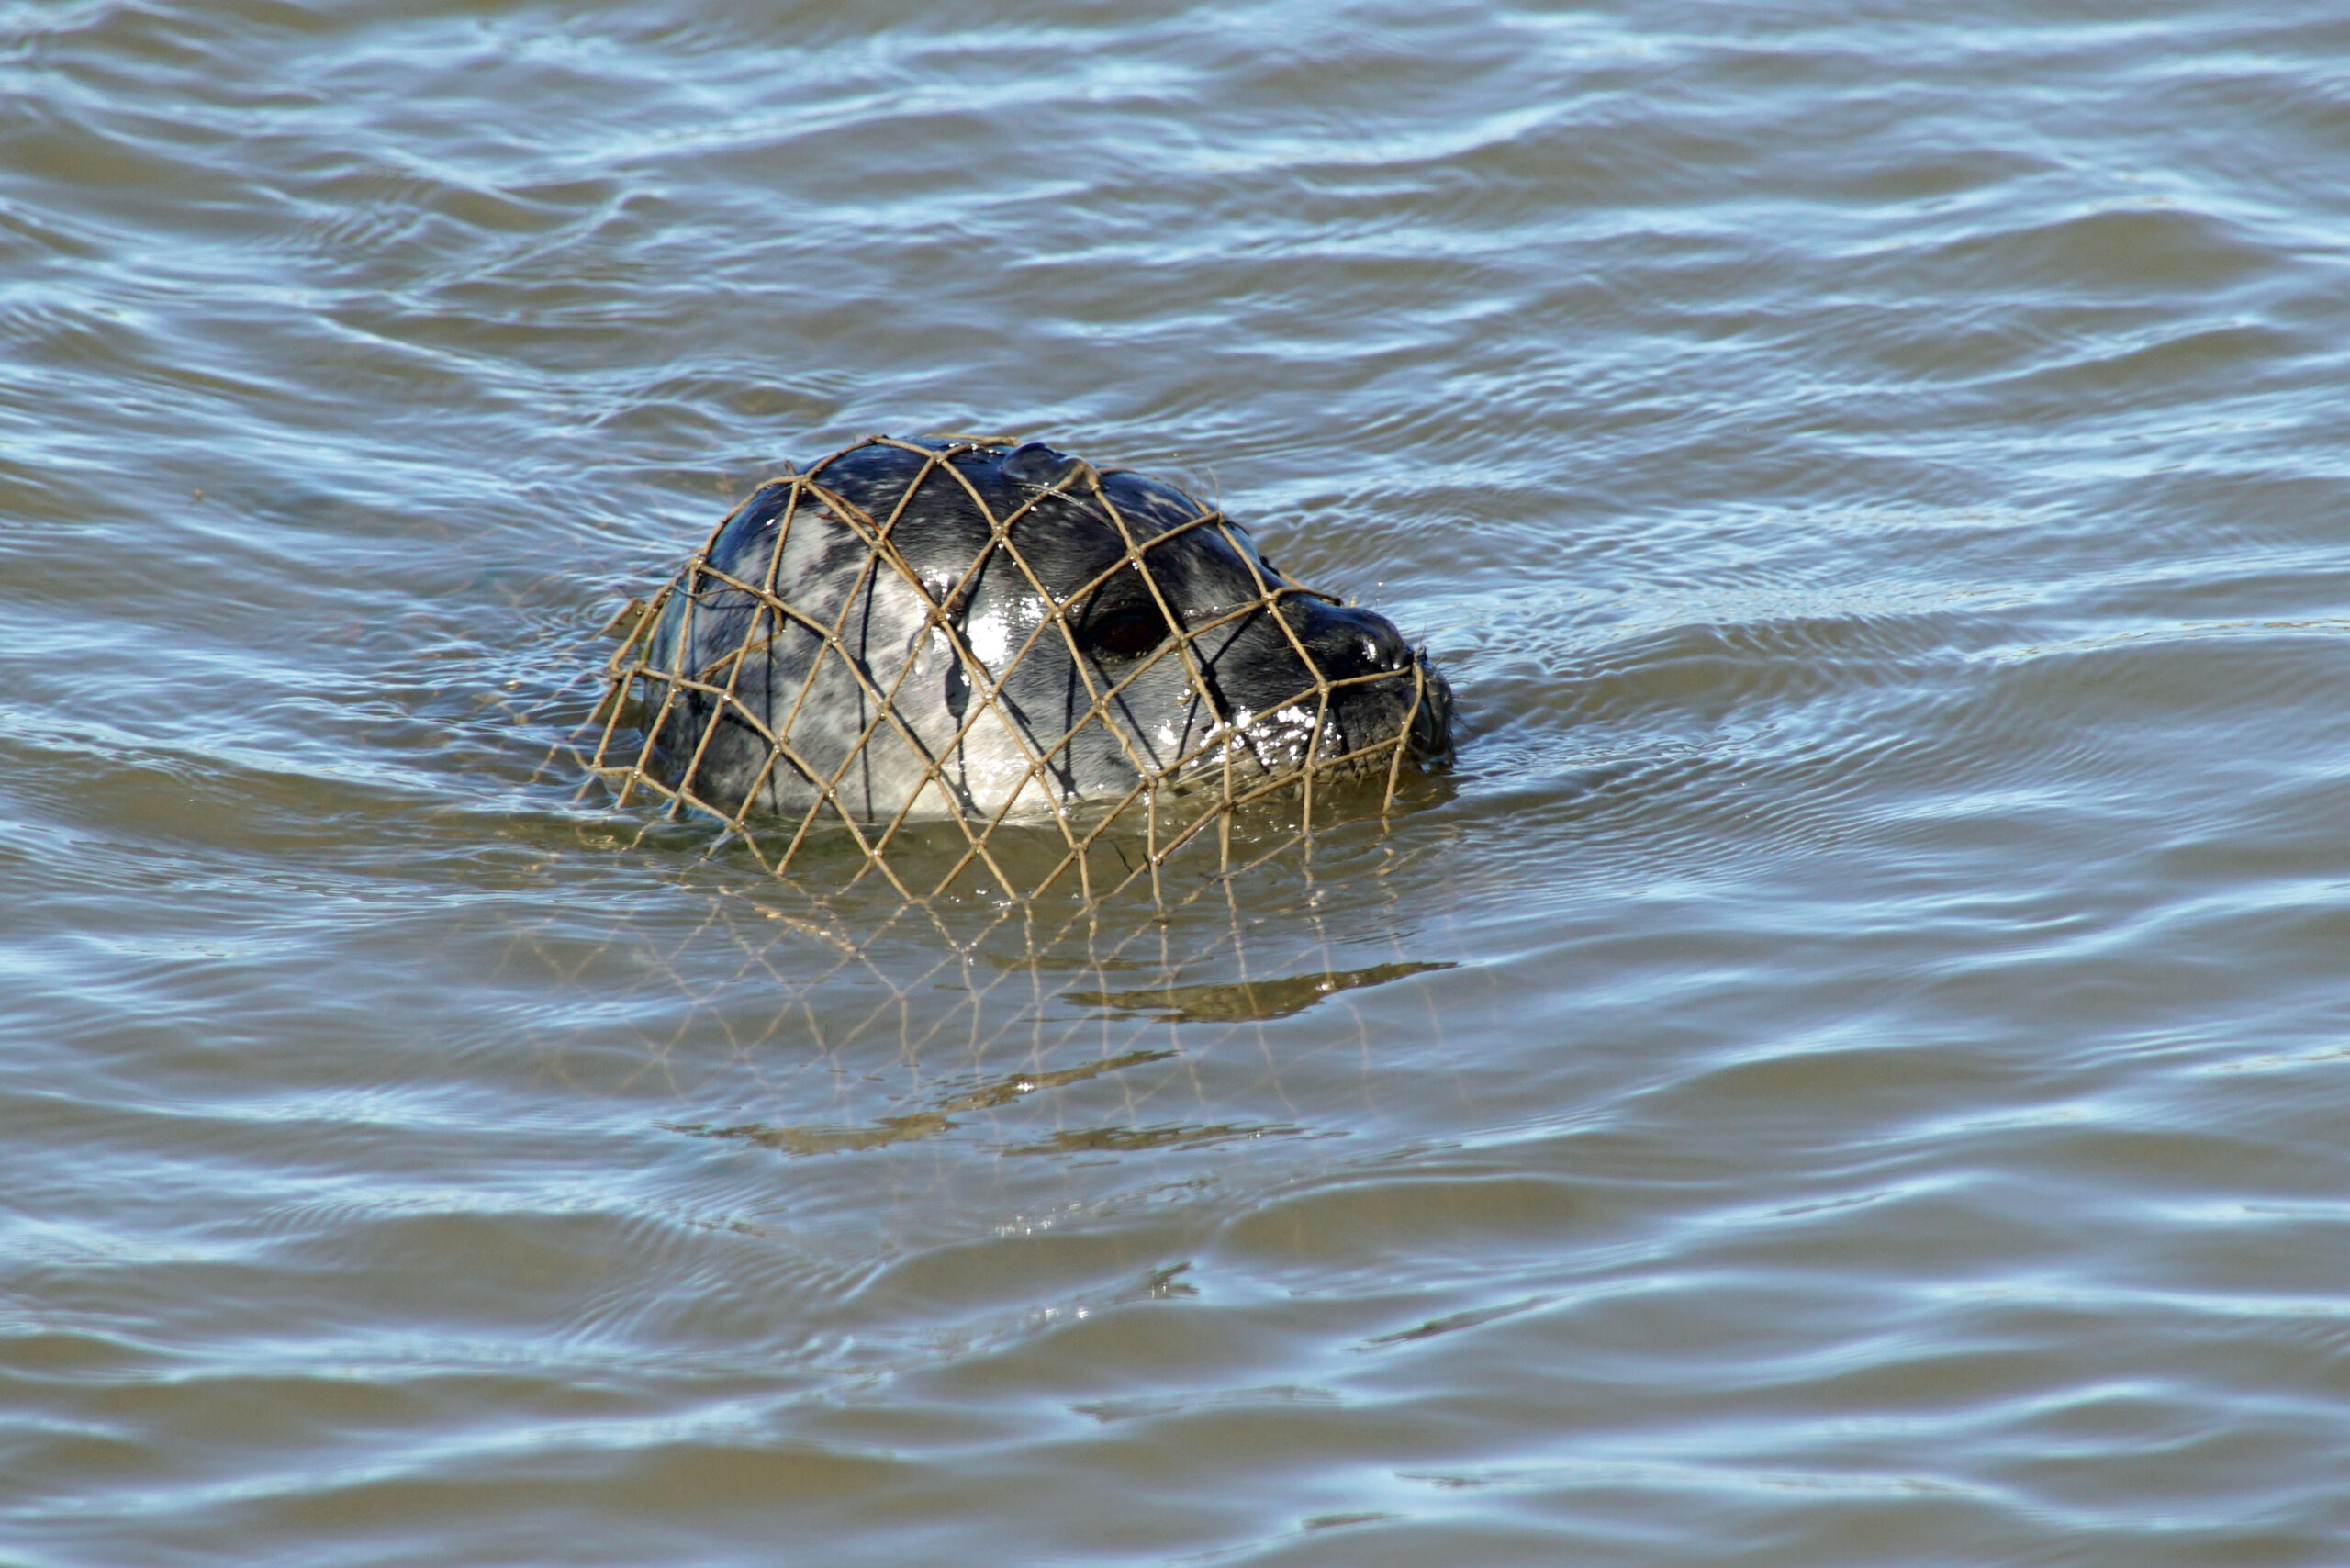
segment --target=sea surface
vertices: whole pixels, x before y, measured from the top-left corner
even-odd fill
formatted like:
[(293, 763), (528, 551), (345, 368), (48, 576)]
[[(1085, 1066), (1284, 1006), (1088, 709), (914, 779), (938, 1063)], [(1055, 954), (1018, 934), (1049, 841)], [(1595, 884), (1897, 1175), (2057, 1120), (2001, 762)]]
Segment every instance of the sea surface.
[[(2350, 12), (2230, 0), (1419, 5), (856, 0), (0, 0), (0, 1562), (10, 1568), (898, 1564), (2304, 1566), (2350, 1557)], [(656, 583), (760, 480), (868, 433), (1011, 431), (1218, 498), (1290, 572), (1386, 610), (1460, 696), (1459, 766), (1243, 877), (1089, 910), (777, 879), (705, 828), (613, 809), (565, 749), (591, 706), (613, 611)]]

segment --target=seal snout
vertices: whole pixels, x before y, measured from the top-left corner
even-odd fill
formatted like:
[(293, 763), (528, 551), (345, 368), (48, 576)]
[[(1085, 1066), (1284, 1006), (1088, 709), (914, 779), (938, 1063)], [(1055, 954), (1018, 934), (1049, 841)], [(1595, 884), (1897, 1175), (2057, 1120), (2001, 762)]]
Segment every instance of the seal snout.
[(1422, 677), (1421, 700), (1414, 711), (1407, 742), (1411, 754), (1425, 764), (1449, 765), (1454, 756), (1451, 729), (1455, 699), (1449, 681), (1427, 661), (1424, 651), (1415, 654)]
[(1412, 754), (1425, 762), (1441, 762), (1450, 758), (1453, 697), (1449, 684), (1405, 639), (1391, 621), (1374, 611), (1301, 598), (1285, 599), (1282, 612), (1324, 679), (1352, 684), (1341, 699), (1344, 726), (1351, 736), (1357, 721), (1371, 717), (1370, 728), (1392, 734), (1408, 721), (1408, 745)]

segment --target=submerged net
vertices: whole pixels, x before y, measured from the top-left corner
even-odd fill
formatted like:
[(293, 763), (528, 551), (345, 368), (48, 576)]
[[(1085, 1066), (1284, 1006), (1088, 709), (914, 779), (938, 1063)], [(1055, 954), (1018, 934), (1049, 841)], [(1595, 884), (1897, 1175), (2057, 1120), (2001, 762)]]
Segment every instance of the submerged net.
[(1163, 483), (999, 438), (874, 438), (760, 487), (652, 599), (622, 611), (588, 766), (626, 804), (641, 799), (713, 819), (771, 871), (879, 877), (911, 899), (973, 881), (1021, 899), (1064, 888), (1091, 902), (1145, 881), (1155, 894), (1173, 857), (1212, 845), (1215, 876), (1271, 857), (1338, 816), (1385, 815), (1410, 765), (1448, 756), (1450, 691), (1386, 620), (1302, 586), (1264, 561), (1243, 526)]
[[(749, 1142), (789, 1156), (840, 1156), (928, 1143), (947, 1161), (936, 1177), (967, 1199), (979, 1182), (1029, 1180), (957, 1157), (1141, 1150), (1333, 1131), (1394, 1094), (1419, 1103), (1459, 1087), (1427, 1070), (1423, 1052), (1486, 1005), (1474, 967), (1426, 991), (1466, 950), (1449, 919), (1454, 871), (1436, 843), (1369, 834), (1340, 856), (1213, 885), (1182, 909), (898, 901), (879, 879), (836, 894), (673, 863), (631, 883), (626, 907), (554, 901), (464, 911), (449, 935), (455, 951), (490, 954), (507, 983), (559, 982), (574, 1005), (529, 1011), (517, 1039), (551, 1077), (583, 1093), (645, 1096), (674, 1104), (666, 1130)], [(892, 1180), (921, 1191), (919, 1169), (901, 1166)]]

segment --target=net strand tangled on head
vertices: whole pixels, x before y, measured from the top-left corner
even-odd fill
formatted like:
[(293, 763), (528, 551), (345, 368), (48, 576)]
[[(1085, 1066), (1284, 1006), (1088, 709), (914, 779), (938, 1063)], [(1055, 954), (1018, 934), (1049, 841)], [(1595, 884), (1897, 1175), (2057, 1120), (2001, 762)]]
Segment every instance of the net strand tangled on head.
[(1091, 903), (1147, 879), (1155, 896), (1171, 856), (1212, 838), (1221, 874), (1244, 869), (1303, 840), (1345, 800), (1350, 814), (1387, 815), (1407, 764), (1448, 756), (1450, 691), (1384, 619), (1300, 585), (1263, 561), (1244, 527), (1171, 487), (1003, 439), (959, 437), (916, 442), (875, 436), (759, 487), (649, 601), (621, 612), (589, 767), (626, 804), (643, 795), (666, 802), (666, 816), (706, 812), (774, 872), (851, 844), (850, 880), (877, 872), (905, 898), (939, 894), (969, 877), (1021, 899), (1068, 885)]

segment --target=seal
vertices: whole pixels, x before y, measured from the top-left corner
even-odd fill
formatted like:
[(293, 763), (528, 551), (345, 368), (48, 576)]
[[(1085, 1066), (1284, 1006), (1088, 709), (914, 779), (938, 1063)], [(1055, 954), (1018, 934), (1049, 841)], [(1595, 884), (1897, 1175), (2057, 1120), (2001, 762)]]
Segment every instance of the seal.
[(1288, 780), (1393, 776), (1403, 761), (1436, 766), (1450, 758), (1451, 690), (1385, 617), (1307, 588), (1266, 562), (1246, 527), (1160, 480), (1095, 466), (1034, 441), (872, 438), (760, 488), (738, 508), (655, 601), (612, 670), (646, 737), (636, 770), (671, 795), (730, 816), (836, 814), (853, 821), (1024, 820), (1160, 791), (1240, 800)]

